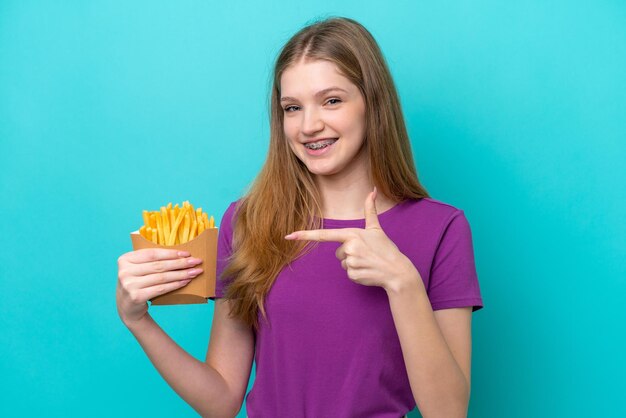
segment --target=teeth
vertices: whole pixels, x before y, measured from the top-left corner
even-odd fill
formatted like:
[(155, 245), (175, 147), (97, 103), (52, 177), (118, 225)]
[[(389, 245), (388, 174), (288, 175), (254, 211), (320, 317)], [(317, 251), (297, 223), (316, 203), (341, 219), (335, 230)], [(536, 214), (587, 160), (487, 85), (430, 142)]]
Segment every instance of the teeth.
[(317, 150), (325, 147), (333, 143), (338, 139), (327, 139), (329, 140), (324, 140), (313, 143), (309, 143), (305, 144), (305, 148), (306, 147), (313, 150)]

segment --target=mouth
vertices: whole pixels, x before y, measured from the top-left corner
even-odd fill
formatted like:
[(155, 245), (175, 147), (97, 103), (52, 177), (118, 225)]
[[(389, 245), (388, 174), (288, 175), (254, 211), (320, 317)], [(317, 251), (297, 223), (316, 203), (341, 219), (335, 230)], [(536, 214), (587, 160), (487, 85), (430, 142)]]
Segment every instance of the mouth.
[(324, 139), (316, 141), (314, 141), (303, 144), (307, 149), (314, 150), (319, 150), (327, 147), (335, 143), (338, 139), (339, 138), (327, 138), (329, 139)]

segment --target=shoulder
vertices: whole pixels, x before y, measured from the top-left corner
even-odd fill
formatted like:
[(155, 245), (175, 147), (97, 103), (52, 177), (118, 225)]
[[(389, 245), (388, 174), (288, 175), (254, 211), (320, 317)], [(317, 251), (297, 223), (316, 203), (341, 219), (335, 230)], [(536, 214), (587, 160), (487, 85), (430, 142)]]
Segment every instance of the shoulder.
[(420, 199), (409, 199), (399, 204), (398, 214), (402, 217), (406, 216), (415, 219), (420, 219), (425, 220), (431, 223), (446, 223), (458, 216), (463, 216), (463, 210), (457, 207), (445, 202), (431, 198), (422, 198)]
[(222, 239), (226, 241), (231, 241), (234, 229), (234, 222), (236, 213), (239, 203), (241, 199), (239, 199), (230, 203), (224, 211), (218, 226), (219, 230), (219, 235)]
[(239, 199), (231, 202), (223, 213), (220, 224), (220, 227), (232, 228), (233, 223), (233, 219), (235, 218), (236, 211), (238, 210), (239, 206), (243, 200)]
[(392, 209), (387, 216), (383, 215), (380, 220), (383, 228), (399, 240), (403, 237), (411, 237), (420, 236), (421, 245), (435, 248), (445, 235), (454, 235), (459, 234), (464, 235), (469, 228), (468, 222), (462, 209), (448, 203), (432, 198), (422, 198), (420, 199), (409, 199), (402, 202)]
[(421, 202), (422, 205), (429, 209), (429, 210), (447, 214), (453, 213), (460, 210), (460, 209), (448, 203), (429, 197), (430, 198), (424, 198), (417, 200), (411, 200), (414, 202)]

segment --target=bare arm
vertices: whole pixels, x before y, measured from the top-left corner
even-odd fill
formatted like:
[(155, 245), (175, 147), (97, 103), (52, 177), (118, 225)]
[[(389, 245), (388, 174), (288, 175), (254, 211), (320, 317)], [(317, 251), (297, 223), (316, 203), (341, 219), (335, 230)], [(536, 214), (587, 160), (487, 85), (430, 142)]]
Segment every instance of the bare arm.
[(225, 417), (233, 418), (241, 406), (236, 404), (235, 399), (227, 383), (217, 370), (209, 365), (198, 360), (184, 350), (163, 331), (150, 315), (146, 314), (140, 321), (129, 328), (141, 346), (156, 369), (177, 394), (182, 398), (203, 417)]
[(241, 407), (251, 370), (254, 351), (254, 335), (251, 329), (236, 319), (229, 317), (230, 306), (228, 301), (221, 299), (216, 300), (210, 340), (206, 362), (201, 362), (186, 352), (164, 332), (148, 313), (147, 301), (154, 297), (185, 285), (197, 272), (191, 271), (201, 260), (190, 259), (187, 255), (164, 249), (144, 249), (125, 254), (118, 259), (117, 307), (121, 319), (135, 337), (154, 366), (174, 391), (204, 417), (234, 417)]
[(237, 413), (243, 403), (250, 376), (255, 350), (255, 338), (252, 329), (239, 320), (229, 317), (231, 306), (229, 301), (225, 299), (217, 299), (215, 303), (215, 309), (209, 345), (206, 357), (206, 364), (218, 371), (227, 383), (234, 398)]
[(471, 354), (471, 308), (447, 309), (433, 312), (420, 277), (414, 277), (406, 287), (388, 290), (391, 311), (400, 341), (410, 383), (415, 400), (422, 415), (429, 418), (440, 417), (466, 417), (470, 394)]

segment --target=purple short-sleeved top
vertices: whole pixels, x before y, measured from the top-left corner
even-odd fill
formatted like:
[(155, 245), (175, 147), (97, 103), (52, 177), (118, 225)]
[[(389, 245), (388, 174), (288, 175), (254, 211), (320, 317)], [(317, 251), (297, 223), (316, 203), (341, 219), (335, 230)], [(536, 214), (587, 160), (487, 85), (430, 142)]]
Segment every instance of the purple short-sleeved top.
[[(409, 382), (398, 337), (391, 313), (387, 294), (382, 287), (360, 285), (350, 280), (334, 253), (341, 244), (334, 242), (320, 242), (312, 251), (283, 268), (266, 297), (265, 306), (269, 323), (259, 314), (260, 327), (255, 336), (256, 379), (246, 399), (247, 414), (250, 418), (279, 417), (358, 417), (399, 418), (416, 407)], [(474, 311), (483, 307), (475, 265), (470, 226), (462, 210), (430, 198), (407, 200), (378, 215), (379, 221), (386, 234), (413, 263), (421, 275), (433, 310), (472, 306)], [(232, 202), (224, 214), (219, 229), (217, 275), (221, 274), (231, 253), (232, 223), (236, 202)], [(324, 228), (365, 227), (365, 220), (340, 220), (324, 219)], [(223, 297), (228, 280), (217, 280), (216, 298)]]

